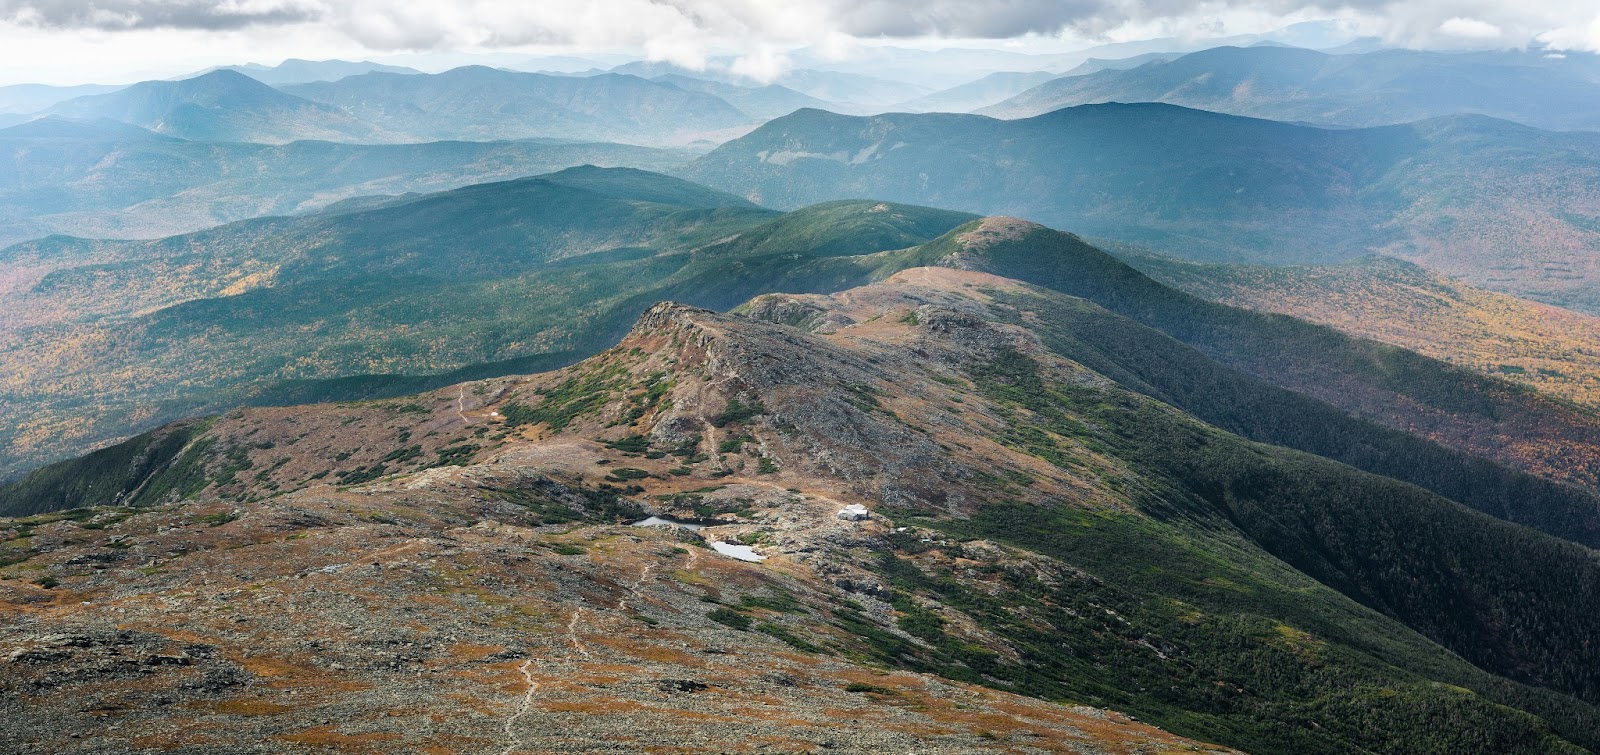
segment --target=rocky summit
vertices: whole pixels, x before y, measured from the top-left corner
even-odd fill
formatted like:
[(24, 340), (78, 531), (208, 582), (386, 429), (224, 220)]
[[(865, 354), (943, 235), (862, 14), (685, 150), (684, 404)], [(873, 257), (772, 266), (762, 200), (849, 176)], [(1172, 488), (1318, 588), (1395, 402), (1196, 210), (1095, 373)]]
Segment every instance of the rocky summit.
[[(667, 303), (651, 308), (619, 346), (559, 373), (479, 381), (396, 401), (245, 410), (161, 432), (184, 434), (183, 446), (138, 482), (190, 493), (190, 500), (132, 508), (79, 509), (11, 520), (1, 584), (5, 749), (17, 752), (269, 752), (297, 744), (354, 752), (740, 751), (967, 752), (1003, 747), (1022, 752), (1222, 752), (1102, 707), (1058, 704), (961, 679), (874, 662), (868, 642), (929, 644), (897, 623), (897, 603), (934, 617), (878, 575), (878, 557), (908, 546), (933, 568), (955, 569), (981, 591), (1002, 591), (1008, 575), (1069, 582), (1091, 577), (999, 543), (953, 541), (889, 513), (923, 507), (957, 516), (979, 502), (972, 483), (996, 473), (1035, 478), (1039, 494), (1092, 507), (1117, 505), (1104, 491), (990, 441), (963, 448), (951, 444), (996, 419), (959, 379), (953, 365), (984, 350), (1027, 343), (1022, 333), (982, 324), (984, 306), (960, 290), (1006, 283), (985, 274), (923, 269), (840, 297), (762, 297), (740, 318)], [(1022, 660), (988, 630), (952, 613), (951, 634), (995, 648), (998, 662)], [(834, 514), (851, 503), (871, 508), (871, 520), (842, 522)], [(690, 527), (627, 525), (654, 514)], [(749, 557), (723, 555), (726, 545), (747, 545)]]
[[(1116, 318), (1090, 303), (983, 272), (925, 266), (834, 295), (761, 295), (728, 315), (665, 302), (649, 309), (617, 346), (559, 372), (476, 381), (401, 399), (237, 411), (168, 428), (73, 463), (69, 475), (117, 503), (9, 519), (0, 545), (5, 747), (18, 752), (267, 752), (298, 745), (355, 752), (768, 751), (1064, 752), (1331, 751), (1389, 741), (1444, 745), (1491, 736), (1506, 751), (1561, 751), (1586, 736), (1593, 677), (1535, 640), (1492, 635), (1489, 623), (1442, 624), (1417, 610), (1444, 601), (1528, 615), (1560, 637), (1583, 635), (1597, 568), (1582, 547), (1499, 522), (1421, 490), (1310, 456), (1249, 442), (1207, 425), (1071, 358), (1056, 329), (1064, 311)], [(1511, 592), (1403, 576), (1414, 567), (1370, 563), (1379, 538), (1403, 530), (1420, 555), (1455, 546), (1494, 571), (1517, 559), (1577, 575), (1565, 593), (1507, 571)], [(999, 220), (976, 227), (964, 241), (972, 259), (1028, 229)], [(1518, 665), (1496, 677), (1462, 660), (1488, 653)], [(1326, 526), (1358, 515), (1377, 523), (1368, 535)], [(1442, 539), (1467, 522), (1499, 540)], [(869, 510), (863, 521), (838, 517), (850, 505)]]

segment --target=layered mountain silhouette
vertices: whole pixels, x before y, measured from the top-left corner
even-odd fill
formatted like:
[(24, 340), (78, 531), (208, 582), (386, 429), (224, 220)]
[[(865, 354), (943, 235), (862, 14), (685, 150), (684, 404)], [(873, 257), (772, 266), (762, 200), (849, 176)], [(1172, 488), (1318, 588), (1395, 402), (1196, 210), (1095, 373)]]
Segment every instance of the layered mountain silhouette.
[[(909, 97), (931, 93), (927, 88), (903, 81), (855, 72), (799, 68), (787, 71), (766, 83), (779, 86), (828, 103), (828, 109), (855, 112), (874, 112), (891, 106)], [(745, 87), (759, 87), (762, 83), (727, 69), (713, 66), (703, 70), (688, 69), (671, 63), (654, 61), (636, 61), (611, 68), (613, 73), (634, 75), (654, 79), (666, 76), (677, 76)]]
[(252, 217), (301, 213), (359, 196), (440, 190), (483, 181), (520, 177), (585, 164), (663, 169), (684, 164), (691, 155), (632, 146), (529, 140), (509, 142), (440, 142), (394, 145), (363, 145), (303, 141), (280, 145), (184, 141), (111, 119), (83, 121), (50, 116), (0, 130), (0, 246), (54, 234), (107, 238), (147, 238), (171, 235)]
[(1346, 126), (1376, 126), (1458, 114), (1480, 114), (1555, 130), (1600, 128), (1600, 106), (1596, 106), (1596, 65), (1591, 55), (1550, 56), (1535, 52), (1461, 53), (1390, 50), (1337, 56), (1288, 46), (1218, 47), (1124, 70), (1107, 70), (1049, 81), (981, 111), (1001, 118), (1029, 117), (1074, 105), (1110, 102), (1162, 102), (1213, 111), (1279, 120)]
[(45, 113), (79, 119), (110, 119), (129, 123), (166, 135), (201, 141), (283, 143), (305, 139), (340, 141), (392, 141), (396, 136), (337, 108), (292, 96), (236, 71), (220, 70), (180, 81), (145, 81), (111, 93), (75, 98), (50, 107)]
[(429, 75), (370, 73), (334, 81), (285, 86), (283, 92), (334, 107), (385, 131), (411, 140), (462, 139), (472, 140), (553, 137), (580, 139), (587, 141), (685, 142), (727, 129), (748, 125), (754, 120), (719, 97), (629, 75), (564, 76), (507, 71), (478, 66), (469, 66)]
[(788, 114), (802, 108), (818, 108), (829, 109), (838, 107), (832, 104), (780, 85), (743, 86), (726, 82), (697, 78), (680, 74), (666, 74), (654, 77), (654, 81), (671, 84), (685, 90), (705, 93), (718, 97), (755, 119), (766, 120)]
[(967, 83), (899, 103), (893, 110), (915, 112), (968, 112), (999, 103), (1049, 80), (1056, 78), (1059, 74), (1042, 71), (1027, 72), (997, 72)]
[(39, 84), (16, 84), (0, 86), (0, 116), (15, 117), (40, 111), (60, 102), (78, 97), (108, 93), (123, 88), (116, 85), (96, 85), (54, 86)]
[(1015, 215), (1091, 235), (1139, 243), (1176, 256), (1206, 261), (1252, 261), (1276, 264), (1342, 261), (1382, 251), (1483, 286), (1551, 303), (1600, 312), (1600, 285), (1590, 276), (1586, 260), (1600, 247), (1600, 217), (1587, 214), (1586, 188), (1600, 175), (1600, 136), (1583, 132), (1553, 133), (1479, 116), (1449, 116), (1398, 126), (1357, 129), (1326, 129), (1218, 114), (1160, 104), (1106, 104), (1070, 108), (1010, 122), (976, 115), (907, 114), (855, 117), (808, 109), (773, 121), (701, 158), (681, 175), (777, 207), (795, 207), (825, 200), (867, 196), (981, 213)]
[[(658, 144), (691, 142), (750, 125), (759, 119), (820, 103), (791, 90), (708, 85), (683, 87), (621, 74), (585, 76), (552, 75), (467, 66), (435, 74), (336, 61), (301, 64), (291, 61), (277, 68), (263, 70), (224, 68), (179, 81), (147, 81), (108, 93), (72, 98), (49, 107), (43, 114), (85, 120), (112, 119), (192, 141), (278, 144), (301, 140), (365, 143), (400, 143), (451, 140), (475, 141), (542, 138)], [(720, 89), (762, 115), (748, 115), (706, 89)]]
[(279, 86), (324, 81), (334, 81), (350, 76), (376, 72), (403, 74), (419, 74), (423, 72), (412, 68), (381, 64), (368, 61), (348, 61), (335, 59), (316, 61), (291, 58), (273, 66), (254, 64), (221, 67), (217, 70), (232, 70), (273, 86)]

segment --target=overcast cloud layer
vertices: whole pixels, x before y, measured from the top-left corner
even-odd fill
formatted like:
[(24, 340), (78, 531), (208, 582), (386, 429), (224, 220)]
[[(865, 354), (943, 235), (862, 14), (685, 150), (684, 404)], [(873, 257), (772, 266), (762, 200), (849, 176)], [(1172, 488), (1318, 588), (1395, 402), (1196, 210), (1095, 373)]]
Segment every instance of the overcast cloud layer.
[(52, 38), (105, 41), (113, 37), (173, 39), (172, 33), (230, 35), (234, 40), (316, 38), (324, 45), (368, 52), (491, 50), (524, 48), (637, 49), (652, 57), (698, 68), (712, 49), (731, 50), (742, 56), (738, 65), (754, 75), (770, 75), (785, 66), (784, 49), (804, 45), (823, 50), (845, 49), (858, 40), (939, 38), (973, 40), (1068, 39), (1087, 43), (1155, 36), (1206, 36), (1257, 31), (1311, 19), (1339, 19), (1393, 44), (1414, 47), (1544, 47), (1600, 51), (1600, 3), (1569, 0), (1351, 0), (1342, 3), (1317, 0), (452, 0), (55, 0), (0, 0), (0, 44), (30, 33), (35, 43)]

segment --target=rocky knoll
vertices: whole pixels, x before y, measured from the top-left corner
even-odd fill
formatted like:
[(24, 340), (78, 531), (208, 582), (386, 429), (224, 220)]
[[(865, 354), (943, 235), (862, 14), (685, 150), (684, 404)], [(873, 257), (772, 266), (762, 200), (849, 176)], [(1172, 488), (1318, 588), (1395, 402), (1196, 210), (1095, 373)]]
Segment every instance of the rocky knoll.
[[(972, 477), (970, 466), (895, 415), (897, 364), (831, 347), (797, 328), (663, 304), (649, 311), (619, 347), (560, 373), (471, 383), (401, 401), (238, 411), (179, 430), (187, 444), (145, 465), (120, 495), (142, 506), (86, 508), (8, 520), (0, 592), (7, 749), (19, 752), (552, 751), (886, 751), (1171, 752), (1213, 749), (1095, 706), (1064, 705), (872, 662), (841, 614), (911, 639), (894, 625), (894, 592), (869, 566), (891, 537), (935, 538), (881, 517), (854, 524), (833, 516), (843, 504), (926, 501)], [(620, 524), (651, 512), (711, 523), (700, 532)], [(738, 561), (709, 548), (708, 541), (752, 544), (765, 561)], [(985, 559), (1025, 563), (1027, 557), (993, 545)], [(955, 495), (943, 502), (958, 509), (973, 502)]]

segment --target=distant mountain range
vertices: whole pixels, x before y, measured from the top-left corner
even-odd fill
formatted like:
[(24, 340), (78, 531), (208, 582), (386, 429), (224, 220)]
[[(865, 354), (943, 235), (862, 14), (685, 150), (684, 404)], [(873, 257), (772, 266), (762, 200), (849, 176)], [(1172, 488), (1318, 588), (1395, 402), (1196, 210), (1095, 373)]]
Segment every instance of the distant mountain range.
[(1003, 118), (1028, 117), (1075, 105), (1111, 102), (1162, 102), (1213, 111), (1285, 121), (1344, 126), (1376, 126), (1456, 114), (1481, 114), (1547, 129), (1600, 129), (1600, 62), (1588, 52), (1553, 57), (1535, 52), (1459, 53), (1389, 50), (1359, 54), (1337, 55), (1290, 47), (1262, 46), (1245, 48), (1220, 47), (1123, 70), (1107, 70), (1049, 81), (979, 112)]
[(656, 144), (682, 143), (709, 138), (757, 121), (716, 96), (630, 75), (566, 76), (513, 72), (473, 66), (430, 75), (371, 73), (335, 81), (286, 86), (283, 92), (342, 112), (404, 140), (470, 139), (474, 140), (549, 137)]
[[(801, 49), (789, 54), (796, 68), (841, 72), (912, 83), (932, 91), (944, 90), (993, 73), (1039, 71), (1066, 73), (1092, 61), (1123, 60), (1147, 55), (1172, 56), (1221, 46), (1284, 45), (1323, 50), (1336, 47), (1345, 51), (1383, 48), (1382, 40), (1354, 37), (1337, 23), (1308, 22), (1261, 34), (1232, 35), (1220, 37), (1166, 37), (1105, 44), (1069, 52), (1031, 53), (1010, 49), (955, 47), (924, 49), (886, 45), (862, 45), (842, 56), (835, 50)], [(733, 61), (713, 58), (709, 64), (726, 66)]]
[[(144, 82), (107, 93), (66, 99), (45, 109), (41, 115), (86, 120), (107, 119), (135, 125), (159, 134), (195, 141), (281, 144), (305, 139), (353, 143), (404, 143), (449, 140), (483, 141), (537, 138), (624, 142), (653, 145), (719, 141), (769, 117), (822, 102), (782, 87), (749, 87), (685, 80), (674, 83), (618, 74), (586, 76), (550, 75), (465, 66), (438, 74), (376, 70), (332, 79), (335, 75), (368, 67), (363, 64), (310, 64), (296, 69), (291, 61), (267, 74), (225, 68), (182, 80)], [(329, 79), (269, 86), (255, 77), (281, 80), (316, 75)], [(718, 95), (738, 101), (756, 114), (747, 114)]]
[(1078, 76), (1104, 70), (1121, 70), (1137, 67), (1153, 61), (1169, 60), (1181, 56), (1181, 53), (1147, 53), (1127, 58), (1090, 58), (1065, 73), (1054, 73), (1046, 71), (1016, 72), (996, 72), (976, 80), (897, 104), (889, 109), (894, 111), (963, 113), (977, 111), (998, 104), (1050, 81), (1063, 77)]
[(365, 122), (338, 108), (293, 96), (235, 71), (221, 70), (184, 80), (142, 82), (110, 93), (74, 98), (50, 107), (45, 114), (81, 119), (109, 119), (129, 123), (163, 134), (192, 140), (218, 142), (252, 142), (274, 144), (311, 139), (335, 141), (372, 142), (396, 141), (401, 137)]
[(655, 76), (654, 81), (671, 84), (687, 91), (699, 92), (719, 97), (753, 118), (767, 120), (788, 114), (802, 108), (837, 108), (836, 104), (830, 103), (777, 84), (746, 86), (676, 74)]
[[(1388, 50), (1361, 54), (1334, 55), (1274, 44), (1244, 48), (1222, 47), (1184, 55), (1141, 48), (1109, 48), (1101, 55), (1127, 53), (1129, 58), (1074, 56), (1047, 59), (1070, 68), (996, 71), (942, 90), (861, 72), (799, 67), (766, 84), (736, 73), (727, 61), (716, 61), (701, 71), (645, 60), (578, 74), (537, 74), (469, 65), (434, 74), (368, 62), (288, 60), (277, 66), (232, 66), (182, 80), (146, 82), (123, 88), (0, 87), (0, 128), (36, 105), (47, 114), (83, 119), (108, 118), (194, 141), (282, 143), (304, 139), (367, 143), (538, 138), (561, 138), (654, 145), (715, 144), (762, 122), (807, 107), (844, 113), (976, 111), (1004, 118), (1029, 117), (1080, 103), (1157, 102), (1290, 122), (1347, 126), (1384, 125), (1460, 113), (1483, 114), (1547, 128), (1600, 128), (1600, 57), (1579, 53), (1560, 58), (1529, 53), (1444, 53)], [(1043, 63), (1047, 58), (947, 51), (929, 59)], [(927, 55), (879, 51), (886, 61), (924, 59)]]
[(76, 121), (51, 116), (0, 130), (0, 247), (53, 234), (106, 238), (151, 238), (176, 234), (252, 217), (309, 212), (355, 196), (436, 191), (473, 183), (526, 176), (583, 164), (663, 169), (682, 165), (692, 158), (691, 154), (622, 145), (562, 143), (545, 140), (504, 142), (440, 142), (393, 145), (361, 145), (303, 141), (280, 146), (254, 144), (193, 142), (160, 135), (116, 120)]
[[(1009, 122), (968, 115), (889, 115), (862, 119), (807, 108), (723, 145), (685, 170), (685, 176), (766, 204), (793, 208), (838, 198), (881, 197), (910, 204), (1017, 215), (1088, 234), (1143, 244), (1191, 259), (1283, 263), (1339, 261), (1383, 252), (1480, 285), (1555, 304), (1600, 312), (1600, 297), (1584, 261), (1600, 246), (1600, 219), (1585, 189), (1600, 176), (1600, 139), (1586, 133), (1555, 134), (1476, 116), (1453, 116), (1386, 128), (1329, 130), (1207, 113), (1164, 105), (1092, 105)], [(305, 210), (365, 193), (395, 195), (561, 167), (567, 161), (668, 168), (676, 158), (620, 149), (546, 150), (537, 157), (520, 147), (334, 151), (348, 154), (453, 155), (463, 165), (480, 159), (466, 153), (521, 155), (508, 164), (481, 166), (454, 182), (399, 177), (414, 173), (403, 158), (396, 171), (379, 173), (378, 162), (356, 171), (310, 172), (276, 185), (259, 181), (285, 165), (286, 154), (313, 154), (328, 147), (274, 151), (161, 142), (161, 136), (284, 141), (317, 134), (337, 141), (362, 141), (355, 133), (380, 134), (379, 141), (474, 140), (552, 132), (645, 141), (671, 134), (667, 142), (732, 135), (760, 119), (739, 111), (716, 93), (768, 115), (811, 100), (784, 87), (762, 89), (671, 76), (654, 81), (626, 75), (558, 76), (464, 68), (438, 75), (373, 73), (286, 88), (289, 94), (227, 70), (180, 82), (149, 82), (56, 106), (100, 125), (26, 124), (2, 135), (18, 161), (0, 173), (12, 193), (0, 207), (0, 241), (56, 233), (143, 238), (271, 212)], [(238, 182), (219, 184), (205, 175), (240, 154), (273, 154)], [(109, 122), (137, 125), (151, 132), (110, 128)], [(50, 129), (65, 129), (39, 151)]]
[[(909, 98), (931, 93), (930, 88), (901, 81), (854, 73), (806, 68), (801, 68), (785, 72), (770, 82), (825, 103), (828, 110), (856, 113), (881, 111)], [(759, 82), (726, 69), (712, 67), (702, 70), (693, 70), (663, 62), (636, 61), (612, 68), (611, 72), (653, 78), (672, 76), (710, 81), (747, 88), (764, 86)]]
[(854, 117), (807, 109), (775, 120), (695, 161), (682, 175), (771, 206), (789, 208), (835, 199), (869, 197), (990, 214), (1016, 215), (1091, 235), (1133, 242), (1188, 259), (1281, 264), (1342, 261), (1380, 251), (1492, 289), (1600, 313), (1600, 279), (1591, 274), (1589, 261), (1600, 248), (1600, 215), (1590, 194), (1600, 180), (1600, 134), (1547, 132), (1479, 116), (1451, 116), (1400, 126), (1357, 129), (1324, 129), (1218, 114), (1161, 104), (1078, 106), (1027, 119), (998, 120), (976, 115), (912, 114)]
[(116, 85), (101, 85), (53, 86), (37, 84), (19, 84), (15, 85), (0, 86), (0, 115), (18, 115), (35, 113), (63, 101), (83, 96), (89, 96), (117, 91), (124, 87)]
[(1169, 52), (1150, 52), (1123, 58), (1090, 58), (1061, 76), (1078, 76), (1108, 70), (1125, 70), (1139, 67), (1149, 63), (1170, 60), (1183, 56), (1185, 53)]
[(892, 109), (913, 112), (968, 112), (1000, 102), (1061, 75), (1042, 71), (1028, 72), (1005, 72), (993, 73), (971, 82), (899, 103)]
[(287, 85), (325, 81), (335, 81), (349, 76), (377, 72), (401, 74), (421, 74), (419, 70), (407, 67), (380, 64), (369, 61), (324, 60), (314, 61), (299, 59), (288, 59), (275, 66), (252, 64), (225, 66), (213, 70), (229, 70), (238, 72), (274, 87)]

